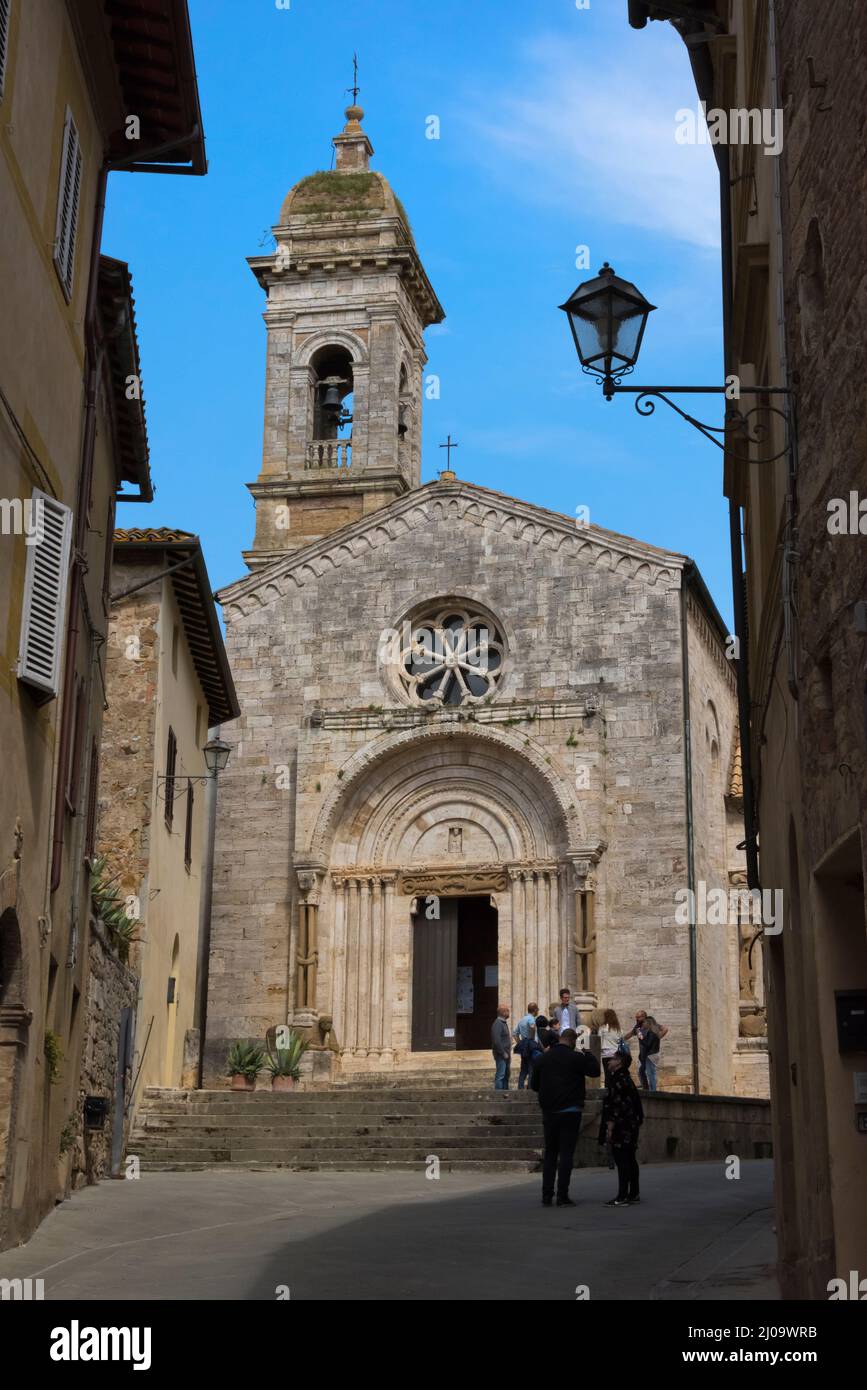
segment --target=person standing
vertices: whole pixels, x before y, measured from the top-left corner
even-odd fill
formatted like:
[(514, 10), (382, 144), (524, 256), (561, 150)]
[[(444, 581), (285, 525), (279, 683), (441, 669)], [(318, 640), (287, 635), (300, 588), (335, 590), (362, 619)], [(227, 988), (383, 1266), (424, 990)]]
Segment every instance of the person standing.
[(603, 1014), (603, 1021), (598, 1029), (600, 1038), (602, 1066), (607, 1086), (609, 1070), (608, 1065), (612, 1057), (620, 1051), (628, 1051), (628, 1045), (625, 1040), (617, 1014), (613, 1009), (604, 1009)]
[(618, 1172), (618, 1194), (604, 1205), (614, 1207), (640, 1203), (638, 1166), (636, 1154), (640, 1129), (644, 1117), (641, 1099), (630, 1073), (630, 1060), (619, 1050), (609, 1061), (606, 1096), (603, 1103), (600, 1134), (600, 1142), (606, 1141), (610, 1146)]
[(553, 1009), (553, 1016), (557, 1020), (561, 1034), (564, 1029), (569, 1028), (577, 1032), (581, 1026), (581, 1022), (577, 1006), (571, 1002), (571, 991), (565, 987), (559, 991), (560, 1004)]
[(626, 1039), (636, 1036), (639, 1042), (639, 1078), (642, 1088), (654, 1092), (657, 1088), (657, 1070), (661, 1039), (668, 1034), (668, 1027), (660, 1024), (643, 1010), (638, 1010), (635, 1015), (636, 1022), (634, 1028), (626, 1035)]
[(542, 1114), (544, 1138), (542, 1189), (542, 1205), (551, 1206), (554, 1199), (556, 1178), (556, 1206), (575, 1206), (569, 1195), (569, 1187), (585, 1098), (585, 1077), (600, 1076), (600, 1063), (590, 1051), (576, 1051), (577, 1034), (574, 1029), (564, 1028), (556, 1042), (536, 1060), (531, 1075), (531, 1087), (537, 1093)]
[(514, 1034), (516, 1044), (514, 1049), (520, 1058), (520, 1067), (517, 1085), (519, 1090), (525, 1088), (528, 1080), (534, 1055), (542, 1050), (541, 1045), (537, 1040), (536, 1031), (536, 1018), (539, 1012), (537, 1003), (529, 1003), (524, 1017), (518, 1022)]
[(491, 1031), (492, 1052), (495, 1062), (494, 1090), (509, 1090), (509, 1085), (512, 1041), (511, 1032), (508, 1025), (509, 1013), (508, 1006), (500, 1004)]

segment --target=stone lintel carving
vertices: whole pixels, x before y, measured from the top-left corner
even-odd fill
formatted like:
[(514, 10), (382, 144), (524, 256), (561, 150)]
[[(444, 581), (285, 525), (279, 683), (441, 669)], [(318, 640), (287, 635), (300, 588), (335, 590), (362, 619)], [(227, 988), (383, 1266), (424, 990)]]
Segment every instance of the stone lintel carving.
[(440, 868), (433, 866), (415, 871), (404, 872), (401, 876), (401, 893), (407, 896), (424, 896), (430, 894), (451, 895), (455, 896), (504, 891), (509, 885), (509, 872), (503, 864), (483, 864), (469, 867), (445, 866)]

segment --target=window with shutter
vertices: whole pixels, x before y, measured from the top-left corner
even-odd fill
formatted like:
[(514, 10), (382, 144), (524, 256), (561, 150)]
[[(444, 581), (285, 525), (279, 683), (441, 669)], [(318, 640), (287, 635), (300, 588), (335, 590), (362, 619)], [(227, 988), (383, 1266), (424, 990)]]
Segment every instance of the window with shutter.
[(54, 262), (67, 300), (71, 300), (75, 251), (82, 172), (82, 157), (79, 136), (71, 113), (67, 107), (63, 134), (54, 254)]
[(0, 100), (2, 100), (4, 92), (9, 43), (10, 25), (11, 0), (0, 0)]
[(185, 832), (185, 865), (188, 871), (191, 867), (192, 857), (193, 816), (194, 800), (194, 789), (192, 781), (188, 780)]
[(90, 860), (94, 857), (96, 830), (99, 769), (99, 751), (95, 737), (91, 742), (90, 764), (89, 769), (85, 840), (85, 857)]
[(166, 770), (165, 795), (165, 820), (167, 827), (171, 831), (173, 820), (173, 810), (175, 790), (175, 777), (177, 757), (177, 746), (176, 737), (171, 726), (168, 732)]
[(52, 698), (58, 693), (67, 599), (72, 513), (70, 509), (36, 488), (33, 494), (34, 509), (38, 507), (41, 517), (34, 545), (26, 544), (25, 581), (17, 678)]

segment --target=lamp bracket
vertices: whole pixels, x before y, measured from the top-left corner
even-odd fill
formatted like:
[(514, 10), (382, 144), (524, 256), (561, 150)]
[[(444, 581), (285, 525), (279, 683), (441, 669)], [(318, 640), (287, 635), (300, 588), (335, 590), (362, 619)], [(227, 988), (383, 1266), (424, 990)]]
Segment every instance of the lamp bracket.
[[(616, 394), (630, 393), (636, 396), (634, 404), (636, 412), (644, 418), (655, 413), (657, 399), (661, 400), (707, 439), (730, 457), (746, 464), (757, 462), (773, 462), (787, 455), (791, 446), (792, 424), (789, 412), (771, 405), (756, 405), (744, 413), (738, 409), (734, 398), (728, 398), (724, 426), (713, 426), (694, 417), (671, 399), (669, 394), (727, 394), (729, 388), (725, 386), (674, 386), (646, 387), (621, 385), (617, 377), (608, 377), (601, 380), (605, 397), (608, 401)], [(783, 420), (785, 431), (785, 445), (779, 452), (761, 459), (755, 459), (735, 454), (725, 443), (726, 433), (735, 432), (748, 445), (761, 445), (769, 435), (767, 425), (761, 420), (752, 423), (752, 416), (772, 414)], [(739, 396), (792, 395), (790, 389), (785, 387), (756, 386), (748, 388), (739, 388)]]

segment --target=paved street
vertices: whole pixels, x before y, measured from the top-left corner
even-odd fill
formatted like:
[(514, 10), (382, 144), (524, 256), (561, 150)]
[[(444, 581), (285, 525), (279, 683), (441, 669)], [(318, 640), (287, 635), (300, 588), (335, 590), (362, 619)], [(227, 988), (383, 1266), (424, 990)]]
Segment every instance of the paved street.
[(415, 1174), (252, 1172), (151, 1173), (136, 1181), (113, 1181), (80, 1192), (50, 1215), (27, 1246), (0, 1255), (0, 1277), (44, 1278), (46, 1299), (276, 1299), (279, 1286), (288, 1286), (292, 1300), (400, 1300), (575, 1299), (577, 1285), (588, 1284), (591, 1299), (775, 1299), (771, 1162), (743, 1162), (739, 1180), (726, 1180), (724, 1163), (656, 1165), (642, 1168), (642, 1206), (610, 1210), (602, 1204), (615, 1192), (614, 1175), (604, 1170), (580, 1170), (573, 1178), (574, 1209), (542, 1208), (539, 1175), (444, 1174), (438, 1181)]

